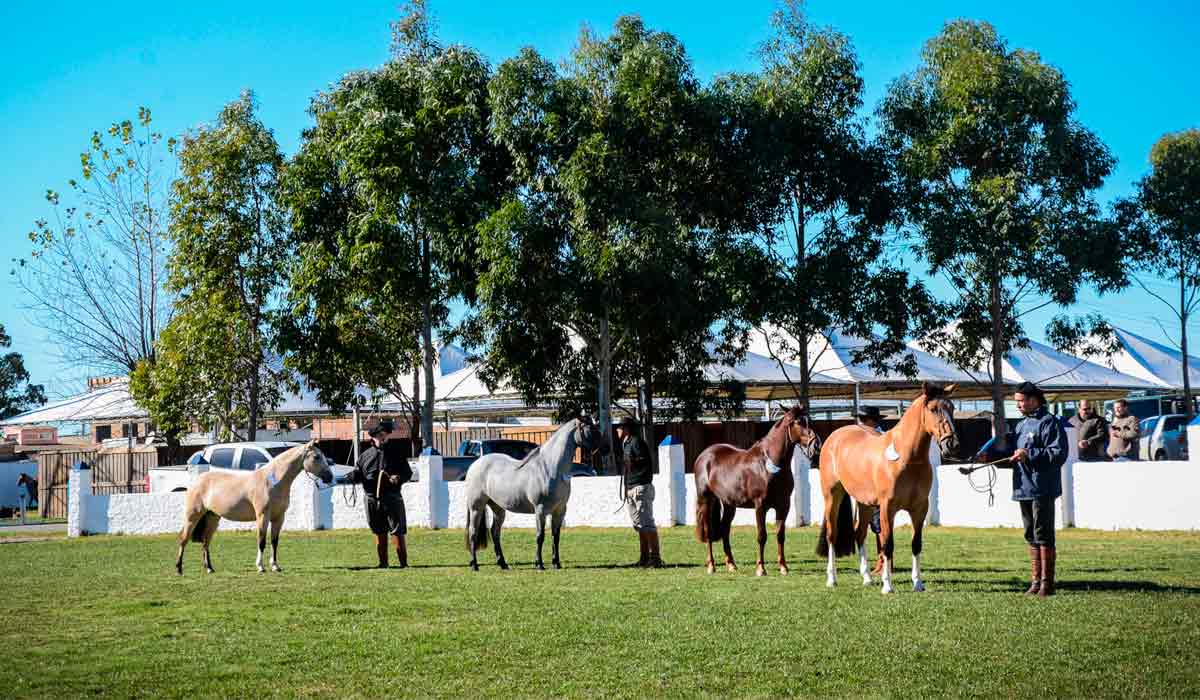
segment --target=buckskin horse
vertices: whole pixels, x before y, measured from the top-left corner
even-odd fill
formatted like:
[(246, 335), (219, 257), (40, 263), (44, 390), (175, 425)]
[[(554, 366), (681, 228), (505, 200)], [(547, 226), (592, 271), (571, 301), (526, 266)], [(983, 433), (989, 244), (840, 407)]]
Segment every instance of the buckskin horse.
[(186, 494), (183, 527), (179, 537), (176, 571), (181, 575), (184, 550), (189, 540), (202, 544), (204, 565), (207, 573), (214, 573), (209, 550), (212, 538), (222, 518), (238, 521), (255, 521), (258, 539), (257, 571), (264, 572), (263, 560), (268, 524), (271, 529), (271, 569), (276, 572), (282, 571), (277, 562), (278, 539), (289, 504), (291, 485), (302, 470), (326, 484), (332, 483), (333, 475), (329, 462), (313, 440), (282, 452), (261, 468), (251, 472), (206, 472), (199, 475)]
[(766, 436), (745, 450), (726, 444), (713, 445), (704, 450), (694, 462), (694, 475), (697, 492), (696, 515), (698, 540), (708, 544), (707, 570), (710, 574), (716, 572), (712, 544), (717, 538), (723, 541), (726, 567), (730, 572), (737, 571), (730, 545), (730, 526), (738, 508), (754, 508), (756, 518), (758, 551), (756, 576), (765, 576), (764, 549), (767, 538), (766, 511), (774, 508), (777, 523), (778, 563), (781, 574), (786, 575), (788, 571), (784, 554), (785, 526), (795, 482), (790, 467), (795, 447), (798, 443), (810, 460), (815, 458), (820, 448), (820, 441), (807, 414), (799, 407), (792, 407), (774, 424)]
[[(858, 425), (846, 426), (834, 431), (826, 442), (819, 461), (821, 485), (825, 503), (823, 523), (817, 545), (817, 554), (827, 557), (827, 587), (836, 586), (836, 557), (850, 555), (857, 545), (860, 572), (865, 586), (871, 583), (865, 548), (866, 532), (875, 507), (880, 509), (880, 522), (885, 561), (882, 576), (882, 593), (894, 592), (891, 578), (894, 548), (894, 518), (900, 510), (908, 511), (913, 523), (912, 554), (912, 579), (914, 592), (925, 590), (920, 574), (919, 558), (922, 548), (922, 530), (928, 509), (933, 470), (929, 458), (930, 439), (936, 439), (944, 456), (952, 455), (959, 447), (953, 419), (953, 407), (948, 397), (954, 392), (955, 385), (942, 388), (925, 383), (921, 392), (896, 426), (882, 435)], [(857, 525), (852, 522), (850, 497), (858, 504)]]

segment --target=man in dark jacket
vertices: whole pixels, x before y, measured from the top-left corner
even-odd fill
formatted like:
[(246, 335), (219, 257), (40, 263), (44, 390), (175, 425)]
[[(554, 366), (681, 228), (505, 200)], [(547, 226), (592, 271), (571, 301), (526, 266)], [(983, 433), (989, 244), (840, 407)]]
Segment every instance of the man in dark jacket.
[(1108, 433), (1108, 425), (1106, 420), (1093, 409), (1089, 401), (1085, 399), (1079, 402), (1077, 413), (1069, 421), (1071, 426), (1077, 430), (1076, 438), (1080, 461), (1106, 461), (1105, 449)]
[(640, 557), (636, 565), (642, 567), (661, 568), (663, 564), (660, 553), (659, 539), (653, 513), (654, 490), (653, 481), (653, 467), (649, 449), (639, 433), (637, 421), (630, 417), (626, 417), (617, 425), (617, 435), (620, 441), (625, 493), (624, 498), (633, 526), (639, 537)]
[(406, 513), (401, 486), (412, 478), (412, 471), (406, 459), (385, 447), (394, 427), (391, 420), (382, 420), (368, 431), (372, 445), (361, 453), (348, 479), (353, 483), (362, 484), (366, 497), (365, 501), (368, 524), (375, 535), (379, 568), (388, 568), (387, 535), (392, 535), (400, 569), (408, 566), (406, 542)]
[(980, 463), (1008, 458), (1008, 462), (999, 466), (1013, 469), (1012, 489), (1013, 497), (1020, 505), (1031, 562), (1031, 584), (1026, 593), (1046, 597), (1054, 594), (1056, 557), (1055, 536), (1055, 501), (1062, 493), (1061, 470), (1068, 456), (1068, 445), (1065, 432), (1058, 418), (1047, 411), (1044, 394), (1036, 385), (1025, 381), (1017, 387), (1014, 399), (1024, 418), (1006, 438), (1006, 449), (998, 450), (990, 440), (976, 458)]

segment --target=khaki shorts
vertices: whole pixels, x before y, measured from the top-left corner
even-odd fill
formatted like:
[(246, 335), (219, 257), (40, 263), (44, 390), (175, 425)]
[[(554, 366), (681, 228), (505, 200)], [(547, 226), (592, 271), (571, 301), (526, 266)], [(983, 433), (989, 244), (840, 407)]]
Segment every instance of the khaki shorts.
[(655, 494), (653, 484), (631, 486), (627, 488), (625, 501), (627, 511), (631, 519), (634, 531), (643, 532), (656, 531), (656, 526), (654, 521), (653, 504)]

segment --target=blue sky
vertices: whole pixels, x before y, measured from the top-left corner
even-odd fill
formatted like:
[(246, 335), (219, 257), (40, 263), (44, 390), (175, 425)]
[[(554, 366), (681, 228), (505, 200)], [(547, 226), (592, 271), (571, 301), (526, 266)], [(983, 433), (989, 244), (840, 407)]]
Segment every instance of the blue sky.
[[(379, 65), (386, 57), (396, 2), (279, 2), (275, 1), (184, 3), (126, 1), (111, 10), (107, 3), (64, 1), (53, 3), (10, 0), (0, 7), (0, 59), (7, 69), (0, 95), (0, 243), (5, 263), (28, 250), (26, 235), (36, 218), (47, 215), (46, 188), (65, 189), (67, 180), (78, 175), (78, 158), (91, 132), (119, 119), (133, 118), (139, 105), (151, 107), (159, 130), (175, 134), (209, 120), (244, 88), (256, 90), (262, 116), (289, 155), (296, 147), (311, 96), (347, 71)], [(1200, 56), (1194, 46), (1200, 23), (1200, 4), (1172, 2), (985, 2), (851, 3), (811, 0), (808, 11), (816, 22), (833, 26), (850, 35), (862, 59), (868, 110), (873, 108), (892, 79), (916, 66), (922, 44), (950, 19), (961, 17), (991, 21), (1013, 46), (1037, 50), (1071, 80), (1079, 118), (1106, 142), (1120, 162), (1100, 195), (1105, 201), (1128, 192), (1132, 183), (1146, 171), (1149, 148), (1162, 133), (1200, 125)], [(583, 22), (605, 32), (621, 13), (639, 13), (650, 26), (677, 34), (686, 46), (702, 80), (722, 72), (753, 68), (753, 48), (767, 36), (770, 0), (665, 2), (433, 2), (443, 41), (473, 45), (497, 63), (527, 44), (556, 59), (567, 55)], [(26, 321), (8, 274), (0, 287), (0, 317), (35, 378), (54, 395), (78, 388), (79, 373), (63, 372), (45, 351), (42, 334)], [(1115, 323), (1159, 340), (1163, 337), (1153, 318), (1167, 319), (1167, 312), (1142, 291), (1100, 300), (1087, 293), (1077, 311), (1105, 311)], [(1032, 319), (1035, 339), (1050, 313)]]

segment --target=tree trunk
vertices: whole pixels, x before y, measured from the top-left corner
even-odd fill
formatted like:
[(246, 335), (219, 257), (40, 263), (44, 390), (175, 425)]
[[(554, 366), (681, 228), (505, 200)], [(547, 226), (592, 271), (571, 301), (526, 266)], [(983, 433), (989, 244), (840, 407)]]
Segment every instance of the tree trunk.
[[(600, 321), (598, 362), (600, 367), (598, 380), (598, 412), (597, 423), (605, 440), (612, 446), (612, 424), (610, 408), (611, 404), (611, 376), (612, 354), (608, 313), (606, 309)], [(604, 473), (609, 474), (614, 473), (614, 458), (611, 450), (604, 457)]]
[(800, 405), (807, 412), (810, 407), (810, 392), (811, 370), (807, 350), (810, 336), (807, 334), (802, 334), (796, 339), (800, 345), (800, 349), (798, 359), (801, 371), (800, 382)]
[(433, 292), (431, 274), (430, 243), (427, 237), (422, 241), (422, 275), (425, 288), (422, 310), (422, 346), (425, 387), (425, 398), (421, 406), (421, 431), (428, 443), (432, 446), (433, 424), (433, 413), (435, 396), (434, 365), (437, 359), (432, 342), (432, 298)]
[(640, 389), (640, 403), (642, 403), (642, 414), (643, 438), (650, 450), (652, 463), (656, 469), (658, 465), (656, 443), (656, 437), (654, 427), (654, 417), (652, 372), (648, 366), (643, 365), (642, 372), (643, 376)]
[(250, 379), (250, 384), (248, 398), (248, 417), (246, 435), (246, 441), (251, 442), (256, 441), (257, 426), (259, 418), (259, 410), (260, 379), (257, 364)]
[[(806, 214), (803, 204), (803, 190), (801, 186), (797, 186), (794, 196), (796, 205), (796, 258), (794, 275), (798, 296), (802, 296), (805, 289), (801, 277), (801, 262), (805, 259), (806, 241)], [(799, 399), (801, 407), (807, 412), (810, 407), (810, 392), (811, 370), (807, 350), (811, 335), (805, 329), (796, 335), (796, 339), (799, 345), (798, 356), (799, 365), (801, 370)], [(803, 308), (804, 304), (799, 304), (797, 308)]]
[(1006, 444), (1007, 426), (1005, 418), (1003, 375), (1003, 360), (1005, 348), (1003, 337), (1001, 282), (998, 274), (991, 279), (990, 300), (990, 309), (992, 325), (991, 340), (991, 372), (992, 376), (991, 393), (993, 405), (993, 427), (996, 437), (996, 445), (1003, 450)]
[[(1182, 358), (1182, 383), (1184, 395), (1185, 413), (1188, 417), (1188, 423), (1194, 417), (1193, 402), (1191, 391), (1187, 336), (1187, 328), (1189, 316), (1186, 297), (1187, 283), (1185, 261), (1185, 257), (1181, 254), (1180, 267), (1180, 312), (1181, 332), (1180, 343)], [(1200, 449), (1199, 446), (1192, 449)]]
[(414, 456), (420, 452), (422, 445), (422, 436), (420, 418), (420, 405), (421, 371), (419, 367), (415, 367), (413, 371), (413, 383), (412, 396), (410, 408), (410, 439)]

